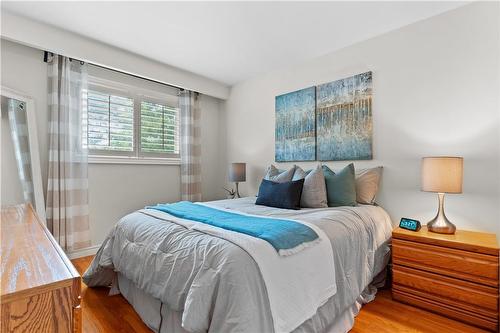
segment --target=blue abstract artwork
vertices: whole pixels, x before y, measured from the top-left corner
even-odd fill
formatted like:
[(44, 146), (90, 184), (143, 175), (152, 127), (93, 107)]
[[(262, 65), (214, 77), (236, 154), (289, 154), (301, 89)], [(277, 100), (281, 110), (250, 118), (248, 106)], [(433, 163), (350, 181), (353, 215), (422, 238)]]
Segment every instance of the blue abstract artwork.
[(317, 159), (321, 161), (354, 160), (367, 160), (372, 159), (372, 72), (367, 72), (317, 86), (316, 130), (317, 134)]
[(316, 98), (316, 91), (315, 87), (311, 87), (275, 97), (275, 113), (276, 117), (275, 124), (275, 160), (278, 162), (293, 161), (312, 161), (316, 159), (315, 114)]

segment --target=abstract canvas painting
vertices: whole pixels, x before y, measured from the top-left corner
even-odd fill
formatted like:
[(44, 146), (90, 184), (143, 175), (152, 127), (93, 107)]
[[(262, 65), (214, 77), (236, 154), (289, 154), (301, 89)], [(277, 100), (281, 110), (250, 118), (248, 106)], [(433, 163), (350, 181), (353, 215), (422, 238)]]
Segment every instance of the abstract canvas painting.
[(293, 161), (312, 161), (316, 159), (315, 116), (315, 106), (316, 102), (315, 87), (311, 87), (275, 97), (275, 111), (276, 115), (275, 128), (275, 160), (278, 162)]
[(317, 122), (317, 159), (321, 161), (335, 160), (365, 160), (372, 159), (372, 71), (317, 86), (317, 108), (316, 112)]

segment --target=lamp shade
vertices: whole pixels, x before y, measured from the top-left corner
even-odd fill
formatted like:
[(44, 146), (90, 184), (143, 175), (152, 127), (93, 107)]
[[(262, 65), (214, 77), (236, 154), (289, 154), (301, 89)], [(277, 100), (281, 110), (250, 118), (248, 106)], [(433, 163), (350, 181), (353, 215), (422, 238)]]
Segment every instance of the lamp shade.
[(463, 171), (463, 157), (424, 157), (422, 160), (422, 182), (421, 180), (422, 191), (444, 193), (462, 193)]
[(246, 163), (231, 163), (229, 170), (229, 181), (234, 182), (242, 182), (246, 181)]

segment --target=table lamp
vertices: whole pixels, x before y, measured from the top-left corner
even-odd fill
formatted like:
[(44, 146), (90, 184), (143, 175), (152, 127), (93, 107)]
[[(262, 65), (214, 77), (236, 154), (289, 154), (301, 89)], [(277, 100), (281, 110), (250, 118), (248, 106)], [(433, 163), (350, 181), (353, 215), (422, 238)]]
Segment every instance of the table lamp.
[(427, 225), (428, 230), (433, 232), (447, 234), (455, 234), (456, 226), (449, 221), (444, 212), (444, 193), (450, 193), (457, 194), (462, 192), (463, 168), (463, 157), (424, 157), (422, 160), (422, 182), (421, 180), (422, 191), (438, 193), (439, 205), (437, 214)]
[(238, 184), (239, 186), (239, 182), (243, 182), (246, 181), (246, 163), (231, 163), (229, 170), (229, 181), (234, 182), (235, 182), (236, 188), (236, 198), (240, 198), (239, 189)]

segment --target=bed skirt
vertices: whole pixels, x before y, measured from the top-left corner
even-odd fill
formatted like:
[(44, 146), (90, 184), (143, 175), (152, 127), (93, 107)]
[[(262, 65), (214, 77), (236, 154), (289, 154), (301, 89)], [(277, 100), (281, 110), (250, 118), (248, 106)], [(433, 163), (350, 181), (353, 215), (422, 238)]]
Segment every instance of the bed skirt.
[[(157, 299), (138, 288), (129, 280), (118, 272), (118, 287), (120, 292), (133, 307), (145, 324), (153, 331), (157, 333), (190, 333), (182, 328), (181, 324), (182, 320), (182, 312), (171, 310)], [(294, 333), (303, 332), (332, 333), (345, 333), (352, 329), (354, 323), (354, 319), (363, 305), (372, 301), (375, 297), (377, 291), (377, 287), (384, 285), (385, 279), (385, 268), (363, 292), (356, 300), (353, 304), (345, 309), (332, 320), (332, 315), (330, 311), (330, 307), (334, 302), (335, 295), (330, 298), (317, 312), (314, 317), (306, 321), (294, 331)], [(330, 323), (325, 330), (318, 331), (326, 321)]]

